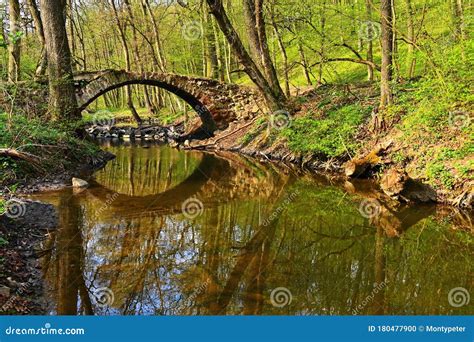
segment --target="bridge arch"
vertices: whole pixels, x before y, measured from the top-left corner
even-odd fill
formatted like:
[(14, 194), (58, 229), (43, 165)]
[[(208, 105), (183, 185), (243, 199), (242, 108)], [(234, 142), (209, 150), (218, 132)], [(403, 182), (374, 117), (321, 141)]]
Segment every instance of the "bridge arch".
[(155, 86), (166, 90), (176, 95), (188, 103), (198, 114), (202, 122), (202, 127), (205, 131), (212, 132), (218, 129), (225, 129), (233, 121), (239, 118), (246, 110), (253, 101), (258, 102), (256, 93), (251, 89), (231, 84), (225, 84), (215, 80), (203, 78), (199, 78), (167, 73), (136, 73), (119, 70), (107, 70), (98, 72), (88, 72), (75, 75), (76, 91), (79, 108), (83, 110), (99, 97), (112, 90), (129, 85), (136, 85)]

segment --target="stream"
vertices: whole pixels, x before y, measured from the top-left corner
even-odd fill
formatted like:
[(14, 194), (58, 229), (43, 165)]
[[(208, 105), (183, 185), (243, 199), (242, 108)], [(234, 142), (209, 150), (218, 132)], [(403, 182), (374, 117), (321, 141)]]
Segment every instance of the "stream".
[(49, 314), (146, 315), (378, 315), (417, 315), (472, 314), (472, 304), (456, 308), (449, 294), (453, 288), (473, 288), (472, 235), (465, 223), (471, 220), (469, 215), (452, 208), (430, 205), (402, 205), (385, 200), (371, 182), (345, 182), (311, 174), (229, 153), (210, 153), (179, 150), (151, 143), (121, 143), (105, 142), (102, 147), (118, 157), (95, 174), (88, 189), (72, 189), (36, 194), (33, 198), (57, 206), (61, 225), (41, 244), (42, 255), (41, 262)]

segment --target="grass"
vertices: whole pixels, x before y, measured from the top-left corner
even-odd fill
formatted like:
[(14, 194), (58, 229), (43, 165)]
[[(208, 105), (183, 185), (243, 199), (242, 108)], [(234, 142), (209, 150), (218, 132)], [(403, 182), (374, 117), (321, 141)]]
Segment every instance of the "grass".
[(352, 104), (344, 106), (332, 108), (321, 118), (317, 117), (314, 113), (310, 112), (305, 116), (297, 118), (291, 122), (290, 126), (282, 131), (281, 134), (287, 141), (289, 147), (292, 151), (305, 153), (310, 152), (325, 157), (341, 157), (347, 155), (353, 155), (359, 146), (359, 142), (355, 138), (359, 126), (365, 122), (371, 110), (370, 107), (363, 107), (358, 104)]
[[(45, 122), (38, 119), (27, 119), (19, 115), (14, 115), (9, 123), (6, 113), (0, 113), (0, 148), (14, 148), (20, 151), (36, 155), (41, 159), (40, 168), (45, 172), (52, 173), (64, 171), (72, 167), (89, 156), (95, 155), (99, 150), (97, 146), (90, 142), (76, 138), (73, 133), (75, 126), (57, 123)], [(0, 184), (6, 185), (19, 179), (38, 174), (38, 170), (31, 165), (23, 161), (14, 160), (6, 157), (0, 157)]]

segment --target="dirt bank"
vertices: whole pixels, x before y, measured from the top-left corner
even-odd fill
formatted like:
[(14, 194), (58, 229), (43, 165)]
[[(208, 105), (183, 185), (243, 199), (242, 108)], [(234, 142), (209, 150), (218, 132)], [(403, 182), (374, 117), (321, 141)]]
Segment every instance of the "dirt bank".
[(39, 255), (36, 250), (39, 244), (51, 231), (56, 229), (58, 225), (58, 216), (55, 209), (52, 205), (12, 197), (11, 201), (13, 207), (9, 214), (0, 216), (0, 261), (1, 265), (0, 280), (0, 314), (45, 314), (43, 298), (43, 283), (40, 270)]

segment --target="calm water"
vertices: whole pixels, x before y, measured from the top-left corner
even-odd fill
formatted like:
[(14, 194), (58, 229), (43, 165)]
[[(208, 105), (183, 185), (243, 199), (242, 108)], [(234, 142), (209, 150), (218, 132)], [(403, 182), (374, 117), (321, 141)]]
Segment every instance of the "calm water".
[(42, 194), (34, 197), (58, 205), (61, 226), (41, 246), (44, 251), (42, 262), (51, 314), (150, 315), (204, 315), (247, 314), (251, 315), (388, 314), (474, 314), (473, 303), (456, 308), (449, 304), (448, 295), (452, 288), (462, 287), (473, 293), (472, 229), (469, 215), (452, 209), (429, 206), (405, 207), (386, 200), (367, 183), (331, 184), (326, 180), (230, 154), (220, 155), (178, 151), (165, 146), (129, 146), (121, 145), (105, 147), (118, 157), (95, 176), (91, 187), (82, 191), (67, 190)]

